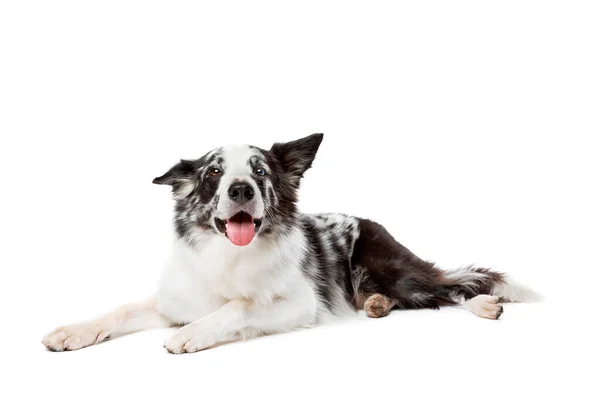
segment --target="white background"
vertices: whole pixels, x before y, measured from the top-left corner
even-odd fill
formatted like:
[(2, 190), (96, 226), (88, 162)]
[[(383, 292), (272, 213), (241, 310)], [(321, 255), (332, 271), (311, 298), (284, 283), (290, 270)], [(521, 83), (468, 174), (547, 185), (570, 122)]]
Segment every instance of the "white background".
[[(545, 1), (289, 2), (262, 3), (122, 1), (21, 1), (4, 1), (0, 6), (0, 185), (1, 287), (2, 398), (151, 398), (155, 396), (206, 398), (516, 398), (597, 398), (598, 272), (599, 207), (600, 15), (597, 2)], [(501, 321), (482, 320), (464, 310), (399, 311), (376, 321), (361, 316), (346, 323), (227, 345), (192, 355), (170, 356), (161, 346), (170, 331), (143, 332), (73, 353), (48, 353), (39, 342), (45, 333), (59, 325), (93, 317), (125, 302), (142, 299), (153, 291), (169, 243), (172, 205), (168, 188), (150, 184), (181, 157), (198, 157), (220, 144), (249, 143), (267, 148), (275, 141), (292, 140), (316, 132), (325, 132), (324, 143), (302, 186), (300, 207), (305, 211), (336, 211), (376, 219), (415, 253), (448, 268), (474, 262), (509, 273), (546, 295), (545, 303), (506, 306)]]

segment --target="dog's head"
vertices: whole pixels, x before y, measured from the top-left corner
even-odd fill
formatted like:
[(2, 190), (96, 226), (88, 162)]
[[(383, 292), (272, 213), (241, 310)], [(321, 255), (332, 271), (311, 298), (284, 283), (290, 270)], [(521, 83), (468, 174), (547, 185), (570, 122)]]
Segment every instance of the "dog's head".
[(247, 246), (256, 237), (266, 236), (288, 229), (296, 219), (297, 190), (304, 172), (310, 167), (323, 138), (323, 134), (314, 134), (305, 138), (290, 142), (274, 144), (269, 151), (252, 146), (232, 146), (215, 149), (197, 160), (182, 160), (163, 175), (154, 179), (152, 183), (171, 185), (176, 204), (175, 211), (175, 226), (178, 234), (190, 240), (209, 234), (224, 235), (236, 246)]

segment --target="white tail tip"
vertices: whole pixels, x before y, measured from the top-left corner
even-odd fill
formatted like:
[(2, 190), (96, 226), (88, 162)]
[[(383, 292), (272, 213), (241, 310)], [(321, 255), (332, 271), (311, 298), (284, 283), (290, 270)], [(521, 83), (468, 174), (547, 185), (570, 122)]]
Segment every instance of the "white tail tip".
[(495, 285), (491, 295), (499, 296), (509, 302), (539, 302), (543, 300), (543, 296), (531, 289), (521, 284), (510, 277), (511, 276), (504, 275), (504, 282), (500, 284)]

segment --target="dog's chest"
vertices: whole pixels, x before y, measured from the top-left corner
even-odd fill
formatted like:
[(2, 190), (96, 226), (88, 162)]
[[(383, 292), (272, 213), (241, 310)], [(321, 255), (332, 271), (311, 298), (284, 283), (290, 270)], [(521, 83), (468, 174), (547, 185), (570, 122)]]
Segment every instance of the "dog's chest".
[(194, 250), (182, 241), (175, 241), (172, 255), (167, 263), (161, 279), (158, 294), (159, 309), (169, 318), (185, 323), (193, 321), (215, 311), (228, 301), (235, 298), (249, 298), (259, 302), (270, 302), (272, 298), (290, 290), (295, 269), (282, 264), (279, 252), (265, 243), (257, 242), (243, 248), (237, 248), (227, 241), (216, 238), (204, 244), (201, 250)]

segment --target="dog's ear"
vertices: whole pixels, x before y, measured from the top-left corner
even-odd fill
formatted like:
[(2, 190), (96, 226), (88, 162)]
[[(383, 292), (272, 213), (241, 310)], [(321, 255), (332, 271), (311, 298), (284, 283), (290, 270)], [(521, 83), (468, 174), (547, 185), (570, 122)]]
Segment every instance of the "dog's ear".
[(155, 184), (164, 185), (171, 185), (172, 187), (173, 193), (176, 198), (183, 198), (190, 194), (195, 187), (194, 178), (195, 168), (194, 161), (182, 159), (162, 176), (154, 178), (152, 182)]
[(285, 172), (291, 176), (293, 185), (298, 185), (300, 180), (303, 176), (304, 172), (310, 168), (320, 145), (323, 139), (323, 133), (316, 133), (304, 138), (289, 142), (283, 143), (275, 143), (270, 150), (278, 160)]

